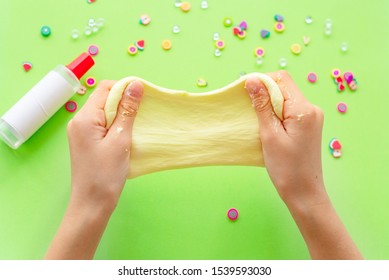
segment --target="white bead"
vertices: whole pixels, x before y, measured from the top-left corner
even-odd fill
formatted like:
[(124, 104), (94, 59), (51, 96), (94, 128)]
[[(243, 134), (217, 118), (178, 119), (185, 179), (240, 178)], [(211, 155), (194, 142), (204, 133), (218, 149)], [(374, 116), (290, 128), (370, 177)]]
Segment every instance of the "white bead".
[(72, 29), (71, 35), (72, 39), (76, 40), (77, 39), (79, 38), (80, 33), (78, 29), (74, 29), (73, 31)]
[(256, 60), (257, 65), (262, 65), (264, 60), (263, 57), (257, 57)]
[(281, 68), (285, 68), (287, 64), (287, 60), (285, 58), (281, 58), (279, 61), (279, 64)]
[(95, 22), (96, 23), (94, 19), (92, 17), (90, 20), (89, 18), (88, 25), (89, 26), (91, 27), (95, 26)]
[(181, 31), (179, 26), (178, 25), (174, 25), (176, 26), (173, 26), (172, 32), (176, 34), (180, 32)]
[(201, 8), (203, 9), (207, 9), (208, 7), (208, 2), (205, 0), (203, 0), (201, 3)]
[(220, 39), (220, 34), (216, 32), (213, 34), (213, 40), (216, 41)]
[(328, 17), (325, 21), (325, 27), (332, 27), (332, 20), (329, 18)]
[(84, 34), (87, 36), (91, 35), (92, 34), (92, 30), (90, 26), (86, 26), (84, 30)]
[(311, 24), (313, 21), (311, 16), (307, 16), (305, 19), (305, 21), (307, 24)]
[(98, 18), (96, 22), (96, 26), (100, 28), (104, 26), (105, 22), (106, 21), (102, 18)]
[(346, 52), (348, 49), (348, 44), (346, 42), (342, 42), (340, 46), (340, 48), (342, 52)]
[(220, 49), (215, 49), (215, 51), (214, 55), (217, 57), (221, 56), (222, 53)]
[(182, 1), (180, 0), (175, 0), (175, 7), (180, 7), (182, 5)]
[(326, 27), (324, 31), (325, 35), (327, 35), (328, 36), (332, 34), (332, 28), (330, 27)]

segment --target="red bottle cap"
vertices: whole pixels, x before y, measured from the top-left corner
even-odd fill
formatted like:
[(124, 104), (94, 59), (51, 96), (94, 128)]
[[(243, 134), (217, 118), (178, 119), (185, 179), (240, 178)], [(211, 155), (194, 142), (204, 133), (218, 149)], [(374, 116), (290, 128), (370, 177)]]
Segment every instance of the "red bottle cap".
[(73, 72), (78, 79), (80, 79), (95, 63), (91, 56), (88, 54), (84, 52), (77, 58), (68, 65), (66, 67)]

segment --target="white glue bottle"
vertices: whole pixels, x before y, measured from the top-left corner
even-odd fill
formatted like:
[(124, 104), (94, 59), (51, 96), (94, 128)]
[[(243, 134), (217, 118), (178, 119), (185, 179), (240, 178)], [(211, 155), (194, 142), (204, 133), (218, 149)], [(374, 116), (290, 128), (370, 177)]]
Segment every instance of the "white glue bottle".
[(0, 118), (0, 138), (13, 149), (17, 149), (22, 144), (26, 141), (51, 117), (80, 89), (81, 85), (79, 79), (95, 64), (92, 58), (88, 53), (84, 53), (67, 66), (59, 65), (51, 71), (29, 91), (10, 109)]

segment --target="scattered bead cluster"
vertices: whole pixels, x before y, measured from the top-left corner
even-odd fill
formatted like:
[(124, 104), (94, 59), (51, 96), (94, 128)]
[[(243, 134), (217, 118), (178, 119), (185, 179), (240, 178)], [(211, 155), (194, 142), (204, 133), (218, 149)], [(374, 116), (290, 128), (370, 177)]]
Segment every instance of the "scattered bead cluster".
[(348, 86), (349, 86), (350, 90), (354, 91), (358, 88), (358, 84), (356, 79), (355, 78), (353, 73), (351, 72), (346, 72), (343, 74), (343, 78), (342, 79), (342, 74), (340, 69), (333, 69), (331, 73), (332, 78), (333, 78), (335, 83), (337, 87), (338, 92), (341, 92), (345, 90), (344, 82), (345, 80)]

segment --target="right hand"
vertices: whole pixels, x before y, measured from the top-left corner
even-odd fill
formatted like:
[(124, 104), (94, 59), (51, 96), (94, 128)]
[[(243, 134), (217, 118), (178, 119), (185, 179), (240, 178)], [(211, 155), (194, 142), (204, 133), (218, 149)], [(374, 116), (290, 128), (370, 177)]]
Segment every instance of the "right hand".
[(257, 78), (250, 78), (246, 80), (245, 88), (250, 96), (260, 124), (260, 138), (262, 146), (265, 165), (272, 181), (281, 197), (288, 207), (293, 206), (308, 208), (321, 204), (329, 202), (323, 181), (321, 157), (321, 148), (323, 121), (323, 112), (317, 107), (311, 104), (303, 95), (288, 73), (285, 70), (267, 74), (276, 81), (284, 97), (283, 121), (279, 119), (275, 114), (272, 107), (269, 94), (264, 84)]

